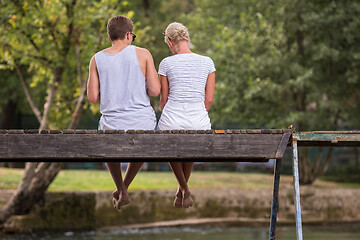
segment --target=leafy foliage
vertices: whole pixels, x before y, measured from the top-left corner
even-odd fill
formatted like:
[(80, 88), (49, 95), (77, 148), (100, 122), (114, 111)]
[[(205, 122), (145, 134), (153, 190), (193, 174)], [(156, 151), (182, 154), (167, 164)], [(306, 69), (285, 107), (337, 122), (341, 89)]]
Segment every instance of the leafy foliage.
[[(51, 128), (66, 128), (74, 109), (76, 100), (80, 93), (82, 81), (86, 81), (89, 58), (97, 51), (110, 45), (106, 35), (106, 22), (111, 16), (121, 14), (131, 17), (135, 23), (135, 31), (137, 35), (136, 45), (147, 48), (153, 53), (156, 67), (164, 57), (171, 54), (163, 40), (162, 32), (171, 21), (184, 22), (189, 28), (195, 52), (212, 57), (216, 64), (217, 76), (215, 103), (210, 113), (215, 127), (285, 127), (292, 124), (299, 130), (327, 130), (359, 128), (360, 70), (359, 32), (360, 22), (359, 18), (360, 4), (356, 0), (336, 1), (264, 1), (246, 0), (242, 1), (226, 0), (220, 2), (208, 0), (166, 1), (124, 1), (106, 0), (98, 1), (68, 0), (64, 1), (53, 0), (51, 1), (1, 1), (0, 20), (0, 52), (2, 76), (9, 76), (0, 80), (6, 97), (1, 100), (0, 104), (5, 104), (7, 98), (23, 98), (14, 69), (14, 63), (20, 65), (27, 79), (33, 99), (40, 111), (47, 98), (48, 87), (54, 80), (55, 75), (61, 73), (61, 80), (57, 83), (53, 106), (49, 116)], [(99, 112), (98, 105), (91, 105), (86, 102), (85, 107), (91, 109), (94, 114)], [(76, 66), (81, 63), (81, 80)], [(153, 104), (157, 105), (159, 99), (152, 99)], [(80, 52), (80, 60), (76, 54), (77, 48)]]
[[(109, 45), (106, 33), (106, 23), (111, 16), (122, 14), (132, 18), (134, 12), (129, 10), (127, 1), (104, 0), (100, 1), (66, 0), (67, 1), (53, 0), (51, 1), (1, 1), (1, 8), (0, 13), (1, 17), (0, 42), (1, 48), (0, 53), (2, 65), (2, 69), (13, 69), (15, 64), (27, 67), (26, 71), (31, 78), (28, 84), (36, 105), (42, 110), (50, 90), (49, 86), (54, 84), (56, 89), (53, 104), (49, 116), (49, 128), (66, 128), (70, 121), (76, 104), (76, 100), (79, 96), (82, 83), (87, 80), (88, 64), (90, 59), (95, 52)], [(93, 111), (98, 113), (98, 106), (90, 106)], [(85, 108), (90, 107), (87, 102)], [(75, 52), (79, 51), (79, 57)], [(77, 69), (80, 63), (80, 71)], [(21, 90), (17, 85), (17, 91)]]
[(187, 21), (196, 50), (213, 58), (217, 69), (216, 95), (212, 118), (220, 126), (232, 121), (243, 127), (285, 127), (294, 123), (298, 130), (333, 130), (347, 128), (356, 128), (360, 127), (358, 102), (360, 96), (359, 63), (359, 36), (360, 23), (359, 19), (360, 5), (357, 1), (306, 1), (258, 1), (252, 0), (240, 1), (228, 0), (220, 2), (205, 0), (199, 0), (195, 11), (187, 16)]

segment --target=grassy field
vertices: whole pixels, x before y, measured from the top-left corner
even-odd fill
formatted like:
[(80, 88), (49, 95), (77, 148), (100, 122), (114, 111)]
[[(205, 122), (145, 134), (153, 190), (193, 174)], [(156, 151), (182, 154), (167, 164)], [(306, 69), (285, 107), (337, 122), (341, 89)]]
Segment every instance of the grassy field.
[[(246, 190), (259, 189), (272, 189), (273, 185), (273, 174), (249, 173), (227, 172), (212, 172), (194, 171), (190, 179), (189, 184), (192, 189), (211, 189), (238, 188)], [(104, 170), (62, 170), (50, 186), (49, 191), (90, 191), (94, 190), (109, 191), (114, 190), (114, 186), (110, 173)], [(176, 189), (177, 183), (175, 178), (172, 172), (140, 172), (131, 185), (131, 190), (144, 190), (167, 189)], [(0, 189), (16, 189), (18, 184), (21, 180), (23, 170), (17, 169), (0, 168)], [(320, 187), (360, 188), (360, 184), (338, 183), (321, 180), (317, 180), (314, 185)], [(281, 184), (292, 185), (292, 176), (281, 176)]]

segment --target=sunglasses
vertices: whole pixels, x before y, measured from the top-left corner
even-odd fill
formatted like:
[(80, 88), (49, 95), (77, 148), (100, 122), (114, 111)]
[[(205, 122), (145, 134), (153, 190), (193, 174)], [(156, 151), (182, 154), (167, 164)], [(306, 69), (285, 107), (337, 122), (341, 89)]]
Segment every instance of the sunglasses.
[(134, 33), (130, 32), (129, 32), (132, 36), (133, 40), (132, 38), (132, 42), (134, 42), (136, 38), (136, 35)]
[(171, 40), (170, 37), (168, 37), (165, 33), (164, 31), (162, 34), (164, 36), (165, 36), (170, 40)]

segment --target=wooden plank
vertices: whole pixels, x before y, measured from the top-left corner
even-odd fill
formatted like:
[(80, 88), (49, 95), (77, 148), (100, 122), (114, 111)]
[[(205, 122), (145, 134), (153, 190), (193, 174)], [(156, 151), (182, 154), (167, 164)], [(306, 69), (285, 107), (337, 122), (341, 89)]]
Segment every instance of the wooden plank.
[(246, 132), (249, 134), (261, 134), (261, 129), (248, 129)]
[(360, 130), (351, 130), (347, 131), (305, 131), (297, 132), (294, 134), (360, 134)]
[(214, 133), (217, 134), (225, 134), (225, 130), (214, 130)]
[(279, 145), (290, 136), (281, 134), (263, 134), (259, 133), (251, 134), (204, 134), (190, 133), (190, 131), (186, 134), (178, 133), (160, 134), (137, 134), (132, 132), (108, 134), (77, 134), (76, 131), (71, 134), (64, 131), (64, 134), (0, 134), (0, 159), (26, 159), (29, 161), (38, 161), (41, 159), (48, 161), (60, 160), (62, 161), (74, 159), (84, 161), (116, 160), (123, 159), (130, 161), (144, 160), (149, 161), (186, 160), (207, 161), (250, 161), (265, 161), (271, 158), (277, 159), (282, 158), (282, 154), (278, 150)]
[(23, 134), (26, 132), (24, 130), (20, 129), (19, 130), (15, 129), (7, 132), (9, 133), (7, 134)]
[(345, 146), (353, 147), (360, 146), (360, 131), (350, 131), (348, 132), (343, 131), (339, 132), (304, 132), (294, 133), (292, 137), (298, 141), (298, 146), (342, 146), (347, 147)]
[(276, 153), (277, 159), (281, 159), (283, 156), (287, 146), (288, 146), (289, 141), (291, 134), (292, 133), (284, 133), (278, 147), (278, 149)]

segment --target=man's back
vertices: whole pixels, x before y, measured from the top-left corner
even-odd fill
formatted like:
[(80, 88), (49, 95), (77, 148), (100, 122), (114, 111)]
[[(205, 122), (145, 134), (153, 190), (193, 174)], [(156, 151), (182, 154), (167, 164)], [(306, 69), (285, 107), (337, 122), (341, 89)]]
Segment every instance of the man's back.
[(146, 60), (143, 58), (138, 58), (136, 47), (130, 44), (119, 52), (114, 54), (110, 53), (110, 48), (95, 54), (95, 60), (100, 82), (100, 111), (102, 115), (98, 129), (154, 129), (156, 125), (156, 119), (154, 111), (151, 106), (149, 98), (146, 91), (146, 82), (145, 78), (146, 70)]

